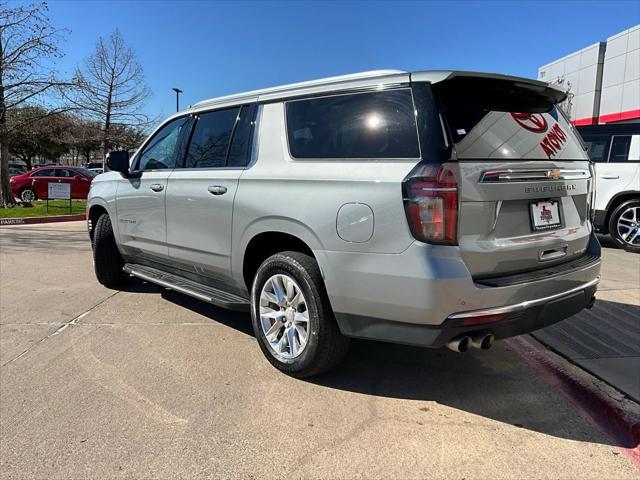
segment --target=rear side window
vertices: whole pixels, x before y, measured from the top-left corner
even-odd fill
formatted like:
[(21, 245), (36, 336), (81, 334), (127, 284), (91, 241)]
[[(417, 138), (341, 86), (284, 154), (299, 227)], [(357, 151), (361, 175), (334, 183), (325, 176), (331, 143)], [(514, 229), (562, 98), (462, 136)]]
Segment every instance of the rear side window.
[(227, 166), (236, 167), (243, 167), (248, 165), (251, 152), (252, 135), (255, 118), (256, 104), (246, 105), (242, 107), (229, 150), (227, 162)]
[(613, 162), (640, 161), (640, 135), (617, 135), (613, 136), (609, 161)]
[(420, 154), (417, 134), (415, 113), (410, 89), (340, 95), (286, 102), (287, 133), (290, 151), (293, 157), (310, 159), (329, 158), (353, 159), (370, 158), (418, 158)]
[(76, 174), (74, 171), (66, 169), (56, 169), (56, 177), (70, 178), (75, 176)]
[(236, 121), (240, 110), (239, 107), (217, 111), (204, 113), (200, 114), (194, 129), (189, 146), (185, 164), (185, 168), (212, 168), (225, 166), (226, 160), (227, 152)]
[(609, 152), (609, 148), (610, 136), (606, 135), (584, 135), (583, 140), (589, 156), (592, 161), (601, 163), (602, 162), (607, 162), (607, 156)]

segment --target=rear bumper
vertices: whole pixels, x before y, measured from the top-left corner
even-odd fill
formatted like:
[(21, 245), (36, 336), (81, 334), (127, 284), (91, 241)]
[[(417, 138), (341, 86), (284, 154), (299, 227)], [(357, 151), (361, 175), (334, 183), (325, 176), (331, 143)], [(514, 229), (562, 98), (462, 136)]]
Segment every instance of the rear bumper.
[[(400, 255), (385, 255), (341, 252), (316, 252), (324, 276), (328, 294), (340, 329), (346, 336), (415, 345), (437, 347), (444, 345), (456, 335), (483, 330), (491, 331), (498, 339), (529, 332), (562, 320), (589, 306), (597, 288), (601, 265), (599, 245), (593, 233), (586, 253), (591, 259), (567, 270), (557, 269), (549, 275), (534, 277), (522, 283), (505, 282), (490, 286), (474, 281), (460, 256), (457, 248), (426, 245), (417, 242)], [(490, 322), (478, 319), (483, 312), (485, 317), (501, 315)]]
[(356, 338), (361, 338), (435, 348), (444, 346), (454, 338), (463, 335), (480, 332), (492, 333), (496, 339), (502, 339), (530, 332), (551, 325), (571, 316), (592, 305), (599, 280), (599, 278), (565, 292), (513, 305), (487, 309), (459, 312), (451, 315), (439, 326), (420, 325), (397, 322), (375, 318), (367, 318), (350, 315), (337, 314), (337, 319), (344, 334)]

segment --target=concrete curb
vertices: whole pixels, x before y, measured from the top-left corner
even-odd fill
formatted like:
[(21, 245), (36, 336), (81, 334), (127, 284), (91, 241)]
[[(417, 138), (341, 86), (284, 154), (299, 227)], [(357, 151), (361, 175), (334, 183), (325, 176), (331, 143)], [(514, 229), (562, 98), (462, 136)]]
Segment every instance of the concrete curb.
[(85, 214), (76, 214), (72, 215), (63, 215), (53, 216), (35, 217), (13, 218), (4, 218), (0, 219), (0, 226), (19, 225), (31, 224), (52, 223), (74, 221), (85, 220)]
[(640, 406), (627, 398), (613, 388), (549, 350), (530, 337), (519, 336), (506, 340), (510, 347), (518, 353), (550, 383), (561, 389), (584, 416), (619, 445), (621, 450), (628, 456), (636, 466), (640, 469)]

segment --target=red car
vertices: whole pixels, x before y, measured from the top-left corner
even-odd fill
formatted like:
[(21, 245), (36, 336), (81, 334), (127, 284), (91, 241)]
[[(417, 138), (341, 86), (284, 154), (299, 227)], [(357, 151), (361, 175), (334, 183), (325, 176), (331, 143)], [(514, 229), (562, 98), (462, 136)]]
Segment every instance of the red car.
[(70, 183), (71, 199), (86, 199), (88, 194), (91, 182), (96, 175), (96, 173), (80, 167), (60, 166), (47, 166), (34, 169), (28, 172), (10, 178), (10, 184), (14, 197), (18, 198), (24, 202), (28, 203), (38, 199), (47, 199), (48, 187), (48, 183)]

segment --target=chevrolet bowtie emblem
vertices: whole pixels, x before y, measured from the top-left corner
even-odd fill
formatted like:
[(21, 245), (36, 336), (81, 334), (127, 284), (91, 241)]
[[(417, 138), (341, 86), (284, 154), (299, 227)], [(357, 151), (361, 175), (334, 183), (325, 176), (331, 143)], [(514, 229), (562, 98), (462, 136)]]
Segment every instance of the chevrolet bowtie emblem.
[(552, 169), (547, 172), (547, 176), (552, 179), (557, 180), (561, 178), (562, 177), (561, 172), (559, 169)]

